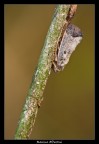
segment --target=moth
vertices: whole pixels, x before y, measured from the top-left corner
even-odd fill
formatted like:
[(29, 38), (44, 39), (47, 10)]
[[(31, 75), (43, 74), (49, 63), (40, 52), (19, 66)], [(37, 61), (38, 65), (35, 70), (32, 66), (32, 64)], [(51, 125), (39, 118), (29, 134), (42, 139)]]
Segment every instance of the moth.
[(56, 52), (54, 62), (53, 60), (52, 69), (55, 71), (53, 72), (58, 72), (63, 70), (65, 66), (69, 61), (71, 55), (75, 49), (82, 39), (82, 33), (80, 29), (76, 26), (72, 24), (69, 24), (64, 32), (63, 36), (59, 45)]

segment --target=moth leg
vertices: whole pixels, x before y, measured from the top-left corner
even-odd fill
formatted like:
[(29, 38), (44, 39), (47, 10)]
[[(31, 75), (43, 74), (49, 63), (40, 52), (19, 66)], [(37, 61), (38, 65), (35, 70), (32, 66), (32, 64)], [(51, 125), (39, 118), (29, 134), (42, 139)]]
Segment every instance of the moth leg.
[(60, 71), (57, 66), (56, 62), (54, 61), (52, 64), (52, 68), (54, 72), (59, 72)]

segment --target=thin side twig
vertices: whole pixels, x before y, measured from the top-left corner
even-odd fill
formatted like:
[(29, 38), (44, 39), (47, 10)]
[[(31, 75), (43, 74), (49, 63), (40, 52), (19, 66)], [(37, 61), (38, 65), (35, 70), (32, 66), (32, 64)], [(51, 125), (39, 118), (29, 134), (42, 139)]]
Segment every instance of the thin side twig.
[(58, 5), (55, 11), (55, 13), (46, 37), (44, 45), (38, 62), (38, 65), (35, 72), (32, 80), (31, 85), (28, 92), (24, 106), (20, 117), (15, 135), (15, 139), (28, 139), (31, 133), (32, 129), (34, 125), (38, 110), (38, 109), (40, 106), (40, 104), (43, 99), (43, 94), (47, 81), (49, 74), (50, 76), (52, 63), (54, 59), (54, 54), (57, 48), (57, 45), (61, 36), (62, 31), (65, 24), (68, 23), (68, 22), (70, 18), (67, 20), (66, 19), (70, 10), (70, 5)]

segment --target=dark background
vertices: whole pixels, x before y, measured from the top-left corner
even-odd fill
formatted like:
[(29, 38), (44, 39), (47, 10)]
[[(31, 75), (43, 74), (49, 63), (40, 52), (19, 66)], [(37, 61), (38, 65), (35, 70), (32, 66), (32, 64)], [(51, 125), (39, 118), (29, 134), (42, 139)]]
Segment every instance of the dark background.
[[(76, 25), (82, 30), (83, 34), (83, 39), (71, 57), (69, 62), (63, 71), (56, 74), (52, 71), (47, 83), (44, 93), (44, 100), (39, 110), (33, 130), (30, 139), (95, 139), (95, 112), (94, 80), (94, 30), (95, 6), (90, 4), (82, 4), (78, 6), (77, 12), (72, 22)], [(18, 4), (14, 5), (8, 5), (6, 4), (4, 8), (5, 40), (5, 103), (5, 139), (14, 139), (14, 136), (17, 125), (28, 90), (31, 83), (32, 76), (37, 65), (41, 50), (43, 46), (46, 35), (51, 22), (54, 11), (56, 5), (21, 5)]]

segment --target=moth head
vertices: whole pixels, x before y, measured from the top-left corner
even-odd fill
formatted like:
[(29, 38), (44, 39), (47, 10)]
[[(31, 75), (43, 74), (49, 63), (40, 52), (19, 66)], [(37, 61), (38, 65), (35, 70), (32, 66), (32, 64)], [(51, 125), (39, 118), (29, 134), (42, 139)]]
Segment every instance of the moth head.
[(70, 24), (68, 25), (66, 30), (67, 34), (69, 34), (73, 37), (82, 37), (83, 35), (80, 29), (76, 26), (72, 24)]

